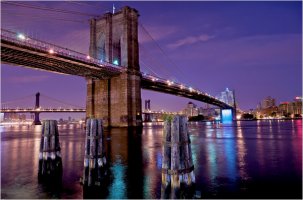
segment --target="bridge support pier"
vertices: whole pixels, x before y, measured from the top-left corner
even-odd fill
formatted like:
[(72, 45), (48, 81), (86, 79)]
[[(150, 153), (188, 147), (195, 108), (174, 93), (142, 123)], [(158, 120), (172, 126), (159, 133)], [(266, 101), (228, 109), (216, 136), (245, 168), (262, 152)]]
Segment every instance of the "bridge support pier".
[(41, 125), (41, 120), (40, 122), (39, 115), (40, 113), (39, 112), (35, 112), (34, 115), (34, 120), (33, 125)]
[(141, 89), (141, 76), (139, 62), (138, 35), (138, 19), (139, 15), (137, 10), (129, 7), (125, 7), (115, 13), (107, 13), (101, 17), (91, 20), (90, 29), (90, 56), (94, 58), (108, 62), (117, 65), (125, 67), (126, 70), (122, 72), (118, 75), (105, 80), (87, 79), (87, 109), (86, 113), (87, 117), (99, 118), (103, 120), (104, 126), (117, 127), (121, 127), (142, 126)]
[(131, 127), (142, 126), (141, 91), (141, 75), (136, 72), (127, 71), (123, 73), (116, 77), (110, 78), (112, 79), (103, 80), (87, 79), (87, 96), (86, 117), (93, 117), (102, 119), (105, 127)]
[(151, 122), (152, 121), (151, 116), (151, 114), (147, 113), (145, 113), (144, 116), (144, 122)]
[(220, 112), (221, 123), (230, 124), (233, 122), (235, 113), (234, 109), (221, 109)]

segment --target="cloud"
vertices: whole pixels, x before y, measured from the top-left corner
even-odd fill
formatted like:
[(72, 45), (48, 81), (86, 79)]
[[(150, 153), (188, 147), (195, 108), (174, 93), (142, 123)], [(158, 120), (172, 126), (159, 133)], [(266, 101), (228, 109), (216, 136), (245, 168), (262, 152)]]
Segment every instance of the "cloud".
[[(269, 65), (290, 65), (299, 62), (300, 56), (302, 51), (300, 44), (302, 43), (297, 41), (302, 41), (300, 34), (277, 34), (275, 35), (261, 35), (251, 36), (240, 38), (236, 40), (230, 41), (223, 44), (222, 48), (227, 49), (221, 53), (221, 58), (219, 62), (223, 65), (227, 63), (233, 64), (233, 65), (237, 64), (242, 63), (242, 65), (249, 65), (253, 66), (257, 64), (262, 66)], [(233, 47), (229, 49), (227, 46)]]
[(213, 35), (202, 34), (198, 36), (193, 36), (187, 37), (183, 39), (177, 41), (168, 45), (169, 48), (177, 48), (182, 46), (187, 45), (193, 44), (199, 42), (205, 42), (210, 40), (216, 37)]
[(209, 66), (214, 69), (214, 66), (225, 68), (225, 67), (246, 66), (260, 65), (261, 66), (266, 64), (271, 65), (273, 64), (278, 65), (288, 65), (300, 62), (302, 52), (301, 47), (302, 40), (300, 34), (277, 34), (273, 35), (256, 35), (233, 38), (222, 39), (202, 45), (194, 45), (189, 48), (191, 49), (179, 48), (171, 57), (177, 61), (182, 57), (182, 62), (188, 62), (193, 60), (197, 63), (202, 63)]
[(50, 77), (46, 75), (34, 75), (30, 76), (26, 75), (28, 76), (13, 76), (8, 78), (8, 81), (12, 83), (30, 83), (41, 82), (46, 80)]

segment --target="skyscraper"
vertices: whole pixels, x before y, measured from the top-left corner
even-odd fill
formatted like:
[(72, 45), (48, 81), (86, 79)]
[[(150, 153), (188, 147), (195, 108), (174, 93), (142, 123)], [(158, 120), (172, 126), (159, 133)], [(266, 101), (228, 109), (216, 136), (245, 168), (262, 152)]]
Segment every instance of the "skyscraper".
[(219, 96), (217, 96), (217, 98), (226, 103), (232, 106), (234, 106), (234, 96), (233, 91), (230, 91), (227, 87), (225, 91), (221, 92)]
[(197, 107), (194, 103), (190, 102), (187, 104), (187, 106), (183, 111), (182, 113), (189, 117), (194, 116), (198, 116), (199, 112)]
[(265, 109), (270, 107), (274, 107), (275, 105), (275, 99), (269, 96), (263, 100), (262, 104), (262, 108)]

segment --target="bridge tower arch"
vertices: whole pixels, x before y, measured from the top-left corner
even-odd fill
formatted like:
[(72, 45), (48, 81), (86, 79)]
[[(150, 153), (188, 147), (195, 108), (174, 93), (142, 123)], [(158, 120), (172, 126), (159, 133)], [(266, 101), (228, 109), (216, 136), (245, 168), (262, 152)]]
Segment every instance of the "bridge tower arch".
[(103, 119), (105, 126), (118, 127), (142, 126), (141, 89), (141, 76), (139, 64), (138, 33), (138, 19), (139, 15), (137, 10), (129, 7), (124, 7), (122, 10), (115, 13), (107, 13), (99, 18), (90, 19), (90, 47), (89, 52), (91, 57), (117, 65), (127, 67), (127, 70), (119, 75), (108, 79), (99, 79), (87, 78), (87, 88), (86, 117), (94, 117)]

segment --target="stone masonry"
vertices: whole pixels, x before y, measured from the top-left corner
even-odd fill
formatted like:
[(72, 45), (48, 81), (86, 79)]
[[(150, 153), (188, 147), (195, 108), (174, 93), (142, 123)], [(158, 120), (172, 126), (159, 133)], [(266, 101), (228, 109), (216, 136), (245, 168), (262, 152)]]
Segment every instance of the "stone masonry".
[(127, 67), (127, 70), (119, 75), (108, 79), (95, 79), (87, 78), (87, 92), (86, 117), (92, 117), (103, 119), (105, 126), (116, 127), (142, 126), (141, 97), (141, 77), (139, 63), (138, 36), (138, 14), (137, 10), (125, 6), (122, 10), (114, 14), (108, 13), (97, 19), (92, 19), (90, 23), (90, 56), (95, 58), (121, 66)]

